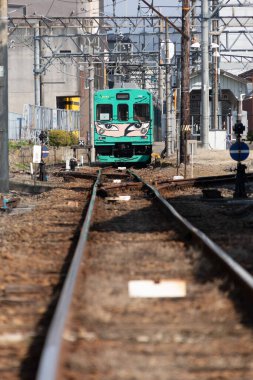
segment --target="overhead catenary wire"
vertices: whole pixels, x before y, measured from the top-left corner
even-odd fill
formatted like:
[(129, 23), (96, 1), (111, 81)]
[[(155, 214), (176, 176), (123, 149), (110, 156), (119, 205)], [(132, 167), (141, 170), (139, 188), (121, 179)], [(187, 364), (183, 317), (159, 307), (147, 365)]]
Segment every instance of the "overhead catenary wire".
[(55, 2), (55, 0), (52, 0), (51, 5), (49, 7), (48, 12), (47, 10), (46, 15), (47, 17), (49, 13), (53, 6)]

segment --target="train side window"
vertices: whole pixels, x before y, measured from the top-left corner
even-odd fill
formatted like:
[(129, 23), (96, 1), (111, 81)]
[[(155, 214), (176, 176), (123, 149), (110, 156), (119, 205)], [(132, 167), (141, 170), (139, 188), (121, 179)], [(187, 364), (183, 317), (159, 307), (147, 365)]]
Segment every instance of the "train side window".
[(128, 105), (126, 104), (118, 104), (118, 120), (124, 121), (128, 120), (129, 116), (127, 115), (129, 115), (128, 110)]
[(150, 120), (150, 111), (149, 104), (139, 104), (139, 103), (133, 105), (133, 111), (134, 117), (133, 115), (134, 120), (145, 122)]
[(97, 107), (96, 112), (96, 116), (97, 120), (112, 120), (112, 116), (113, 110), (112, 104), (98, 104)]

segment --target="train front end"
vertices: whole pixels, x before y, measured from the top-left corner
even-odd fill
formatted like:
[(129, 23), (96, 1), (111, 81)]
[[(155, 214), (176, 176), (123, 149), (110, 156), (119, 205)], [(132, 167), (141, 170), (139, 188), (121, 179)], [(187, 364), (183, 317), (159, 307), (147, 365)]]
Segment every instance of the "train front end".
[(114, 164), (112, 163), (123, 164), (146, 164), (150, 163), (151, 159), (153, 139), (153, 114), (152, 95), (148, 90), (134, 89), (111, 89), (107, 90), (101, 90), (96, 92), (94, 102), (95, 109), (94, 116), (95, 121), (94, 128), (94, 140), (96, 161), (103, 163)]

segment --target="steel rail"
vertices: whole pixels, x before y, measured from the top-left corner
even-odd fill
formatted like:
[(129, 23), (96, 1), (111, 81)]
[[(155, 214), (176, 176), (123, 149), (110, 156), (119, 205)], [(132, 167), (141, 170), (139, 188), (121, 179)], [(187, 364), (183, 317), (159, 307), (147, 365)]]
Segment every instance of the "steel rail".
[[(197, 186), (195, 187), (213, 184), (215, 184), (235, 183), (236, 179), (236, 174), (230, 175), (213, 176), (205, 177), (201, 177), (184, 179), (174, 180), (164, 180), (154, 181), (154, 185), (159, 186), (159, 189), (165, 188), (171, 186), (181, 186), (179, 187), (188, 186)], [(252, 172), (248, 174), (246, 174), (246, 181), (251, 181), (253, 178)]]
[(80, 235), (73, 259), (64, 284), (52, 321), (50, 325), (41, 357), (38, 370), (36, 377), (36, 380), (56, 380), (58, 366), (58, 362), (64, 328), (66, 322), (68, 311), (71, 301), (79, 269), (88, 235), (93, 210), (95, 202), (97, 189), (101, 176), (101, 170), (100, 168), (96, 182), (94, 184), (88, 210), (86, 214), (85, 220), (81, 230)]
[(220, 261), (222, 265), (226, 268), (235, 279), (239, 280), (241, 284), (245, 287), (251, 292), (253, 292), (253, 276), (252, 276), (226, 253), (224, 250), (215, 243), (204, 233), (195, 227), (186, 219), (176, 211), (174, 207), (165, 199), (161, 195), (158, 190), (144, 181), (143, 179), (133, 172), (129, 170), (129, 173), (142, 183), (154, 194), (156, 198), (170, 213), (183, 228), (187, 230), (188, 233), (190, 233), (191, 237), (195, 239), (201, 247), (201, 250), (208, 253), (212, 255)]
[(223, 175), (218, 175), (208, 176), (204, 176), (193, 178), (188, 178), (177, 180), (168, 180), (164, 179), (156, 181), (157, 184), (161, 184), (169, 182), (176, 182), (181, 181), (179, 182), (194, 181), (198, 181), (214, 179), (226, 179), (235, 178), (235, 174), (227, 174)]

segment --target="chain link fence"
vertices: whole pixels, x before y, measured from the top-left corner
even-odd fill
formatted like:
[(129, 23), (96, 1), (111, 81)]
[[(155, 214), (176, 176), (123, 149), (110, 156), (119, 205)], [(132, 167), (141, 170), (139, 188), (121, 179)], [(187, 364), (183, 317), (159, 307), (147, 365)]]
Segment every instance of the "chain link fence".
[(39, 143), (39, 137), (40, 133), (44, 130), (48, 130), (57, 129), (67, 131), (80, 131), (80, 113), (77, 111), (73, 111), (61, 109), (53, 109), (45, 107), (36, 106), (32, 105), (24, 105), (24, 110), (23, 115), (15, 113), (9, 113), (9, 140), (19, 140), (30, 141), (33, 143)]

